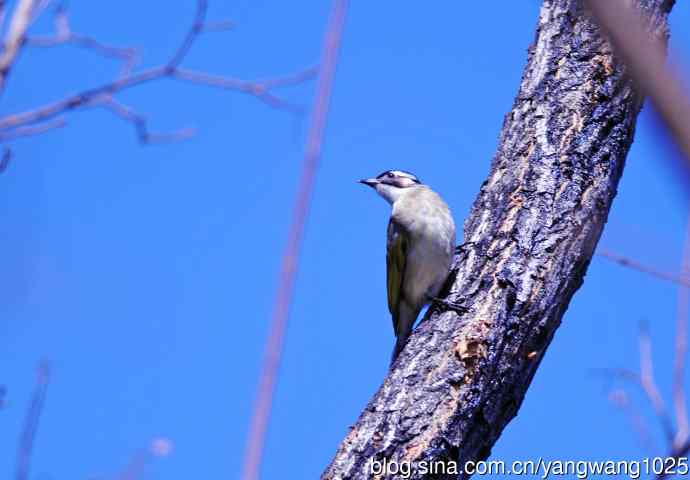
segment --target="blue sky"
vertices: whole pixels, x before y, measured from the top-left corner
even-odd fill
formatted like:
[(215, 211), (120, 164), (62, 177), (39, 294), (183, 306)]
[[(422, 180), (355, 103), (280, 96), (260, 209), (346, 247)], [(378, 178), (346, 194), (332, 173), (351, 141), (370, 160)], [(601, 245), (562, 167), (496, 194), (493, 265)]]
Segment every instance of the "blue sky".
[[(39, 359), (49, 358), (54, 370), (33, 458), (32, 479), (87, 478), (121, 472), (133, 454), (160, 436), (174, 442), (173, 454), (150, 463), (145, 479), (238, 478), (279, 269), (301, 165), (307, 122), (242, 95), (165, 81), (129, 91), (120, 98), (150, 116), (152, 127), (162, 130), (194, 125), (199, 133), (189, 141), (173, 145), (141, 147), (128, 126), (102, 110), (88, 110), (70, 116), (67, 128), (15, 143), (15, 160), (0, 178), (0, 210), (2, 218), (0, 384), (8, 386), (7, 405), (0, 413), (0, 476), (14, 472), (16, 446)], [(385, 374), (393, 340), (385, 294), (385, 232), (389, 206), (355, 180), (393, 167), (412, 171), (446, 197), (460, 226), (489, 168), (505, 113), (512, 106), (537, 20), (539, 1), (505, 2), (491, 8), (480, 3), (438, 2), (434, 7), (388, 2), (351, 2), (323, 154), (306, 235), (275, 406), (267, 442), (263, 478), (317, 478)], [(595, 258), (534, 380), (520, 412), (493, 449), (493, 459), (640, 459), (646, 455), (626, 417), (606, 400), (610, 385), (591, 370), (612, 367), (637, 367), (637, 324), (645, 319), (651, 328), (660, 388), (669, 398), (676, 287)], [(232, 18), (237, 30), (205, 36), (195, 45), (186, 66), (254, 80), (291, 72), (317, 62), (330, 2), (256, 0), (211, 2), (211, 18)], [(678, 270), (688, 211), (683, 172), (668, 159), (676, 154), (659, 135), (649, 108), (645, 108), (601, 246), (666, 270)], [(152, 2), (94, 2), (71, 0), (73, 29), (116, 44), (142, 46), (146, 66), (164, 62), (183, 35), (194, 8), (193, 0), (168, 2), (164, 12)], [(24, 52), (2, 98), (2, 114), (19, 111), (110, 79), (118, 70), (115, 62), (66, 47)], [(690, 65), (690, 5), (679, 1), (672, 15), (671, 54)], [(308, 106), (314, 82), (284, 90), (289, 99)], [(661, 445), (662, 437), (642, 397), (633, 394)]]

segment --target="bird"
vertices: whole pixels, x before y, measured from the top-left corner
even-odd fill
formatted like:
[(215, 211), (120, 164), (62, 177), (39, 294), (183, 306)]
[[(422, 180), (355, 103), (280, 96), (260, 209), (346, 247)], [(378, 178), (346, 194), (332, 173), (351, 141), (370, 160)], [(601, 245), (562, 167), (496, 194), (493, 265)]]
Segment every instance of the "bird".
[(387, 232), (387, 286), (388, 306), (392, 319), (396, 340), (391, 359), (391, 367), (404, 347), (422, 308), (433, 301), (438, 300), (437, 296), (444, 285), (449, 274), (455, 249), (456, 229), (452, 214), (446, 202), (427, 185), (423, 184), (414, 174), (401, 170), (388, 170), (374, 178), (364, 179), (359, 182), (371, 187), (392, 206)]

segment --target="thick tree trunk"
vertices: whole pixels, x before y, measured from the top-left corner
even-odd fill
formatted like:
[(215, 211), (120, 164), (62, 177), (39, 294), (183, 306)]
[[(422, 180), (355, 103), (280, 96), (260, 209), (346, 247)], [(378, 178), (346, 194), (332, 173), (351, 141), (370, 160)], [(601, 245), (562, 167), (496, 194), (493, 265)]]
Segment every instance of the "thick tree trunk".
[[(452, 478), (456, 475), (424, 475), (424, 468), (445, 461), (448, 472), (455, 466), (461, 471), (466, 461), (486, 459), (506, 424), (516, 415), (529, 384), (575, 291), (579, 288), (607, 218), (630, 145), (641, 102), (607, 42), (576, 0), (546, 0), (541, 10), (536, 37), (513, 109), (505, 118), (497, 154), (464, 227), (464, 242), (458, 249), (447, 299), (464, 307), (454, 310), (433, 307), (412, 336), (394, 367), (340, 447), (322, 479), (402, 478), (398, 474), (373, 475), (372, 462), (388, 461), (411, 466), (411, 478)], [(637, 0), (636, 4), (646, 13), (650, 34), (666, 39), (667, 17), (673, 2), (666, 0)]]

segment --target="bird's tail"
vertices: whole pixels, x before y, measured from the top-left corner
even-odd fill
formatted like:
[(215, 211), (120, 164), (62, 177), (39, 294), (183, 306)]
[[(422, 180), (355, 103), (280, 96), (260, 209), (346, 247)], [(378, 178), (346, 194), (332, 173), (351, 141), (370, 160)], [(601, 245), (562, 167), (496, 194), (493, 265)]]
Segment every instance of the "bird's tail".
[(398, 336), (391, 356), (390, 366), (391, 369), (395, 361), (405, 345), (409, 334), (406, 336)]
[(419, 309), (414, 309), (409, 307), (402, 301), (399, 306), (399, 311), (397, 316), (394, 320), (396, 333), (396, 342), (392, 353), (390, 365), (392, 367), (399, 354), (403, 349), (412, 331), (415, 322), (419, 313)]

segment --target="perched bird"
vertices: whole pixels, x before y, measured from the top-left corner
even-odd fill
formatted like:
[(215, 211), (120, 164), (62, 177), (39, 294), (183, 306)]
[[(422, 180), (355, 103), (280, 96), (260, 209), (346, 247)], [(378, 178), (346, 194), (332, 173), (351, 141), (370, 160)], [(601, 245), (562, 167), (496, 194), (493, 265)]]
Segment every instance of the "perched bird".
[(442, 198), (429, 187), (421, 183), (415, 175), (399, 170), (391, 170), (382, 173), (375, 178), (359, 180), (369, 186), (392, 205), (392, 213), (388, 224), (387, 241), (387, 281), (388, 303), (393, 322), (394, 331), (397, 338), (391, 361), (391, 366), (405, 345), (421, 309), (435, 299), (447, 279), (453, 258), (456, 235), (455, 225), (449, 208)]

